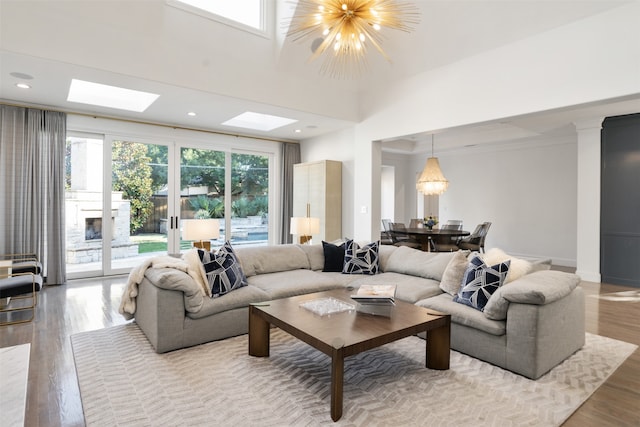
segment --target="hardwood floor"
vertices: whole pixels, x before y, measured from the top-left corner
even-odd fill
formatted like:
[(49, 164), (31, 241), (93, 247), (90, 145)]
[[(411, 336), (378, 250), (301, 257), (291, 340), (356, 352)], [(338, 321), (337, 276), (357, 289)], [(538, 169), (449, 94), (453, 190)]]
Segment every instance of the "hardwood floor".
[[(126, 277), (71, 280), (67, 285), (46, 288), (41, 292), (35, 321), (27, 324), (0, 327), (0, 347), (31, 343), (31, 356), (25, 426), (84, 426), (83, 414), (69, 337), (75, 333), (127, 323), (117, 312)], [(640, 350), (636, 350), (625, 362), (566, 422), (565, 426), (640, 426)], [(620, 301), (620, 296), (612, 295), (609, 300), (607, 295), (617, 292), (639, 290), (620, 286), (582, 282), (586, 295), (586, 323), (588, 332), (613, 338), (640, 345), (640, 302)]]

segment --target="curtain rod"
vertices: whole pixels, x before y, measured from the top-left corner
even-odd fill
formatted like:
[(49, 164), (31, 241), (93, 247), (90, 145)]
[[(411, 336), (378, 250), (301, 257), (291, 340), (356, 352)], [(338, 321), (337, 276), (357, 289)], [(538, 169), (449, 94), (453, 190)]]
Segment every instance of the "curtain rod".
[(161, 123), (123, 118), (115, 116), (101, 115), (54, 108), (42, 105), (32, 104), (20, 104), (9, 102), (2, 100), (0, 104), (14, 107), (27, 108), (34, 108), (45, 109), (54, 112), (61, 112), (67, 114), (71, 114), (86, 117), (113, 120), (129, 123), (156, 126), (179, 130), (183, 130), (194, 131), (218, 135), (230, 136), (251, 139), (274, 142), (291, 143), (295, 143), (299, 144), (300, 141), (256, 136), (254, 135), (239, 134), (192, 127), (188, 127), (180, 125), (173, 125)]

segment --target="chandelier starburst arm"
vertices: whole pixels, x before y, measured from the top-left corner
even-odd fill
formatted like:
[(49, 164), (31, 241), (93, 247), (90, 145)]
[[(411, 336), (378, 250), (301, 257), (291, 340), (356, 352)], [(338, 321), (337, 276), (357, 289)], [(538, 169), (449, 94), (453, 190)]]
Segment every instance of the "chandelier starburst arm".
[(366, 47), (370, 43), (389, 63), (391, 58), (383, 51), (380, 30), (384, 28), (396, 29), (405, 32), (411, 32), (412, 26), (419, 23), (419, 13), (416, 7), (410, 3), (393, 0), (299, 0), (289, 30), (289, 35), (295, 41), (311, 36), (322, 37), (322, 41), (309, 60), (312, 61), (327, 52), (326, 60), (321, 69), (337, 75), (350, 68), (361, 69), (366, 63), (365, 59)]

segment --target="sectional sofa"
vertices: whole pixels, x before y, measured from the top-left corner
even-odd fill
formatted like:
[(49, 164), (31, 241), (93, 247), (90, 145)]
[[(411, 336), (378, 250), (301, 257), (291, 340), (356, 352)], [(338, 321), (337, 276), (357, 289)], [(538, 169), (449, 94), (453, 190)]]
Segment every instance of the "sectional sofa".
[(455, 301), (461, 278), (473, 254), (467, 252), (443, 253), (429, 253), (409, 248), (383, 245), (378, 248), (378, 274), (344, 274), (340, 272), (326, 272), (325, 248), (321, 244), (311, 245), (286, 244), (273, 246), (237, 248), (235, 252), (248, 284), (217, 298), (208, 297), (192, 271), (161, 264), (150, 264), (140, 272), (139, 284), (124, 291), (136, 303), (127, 310), (146, 335), (156, 351), (160, 353), (248, 333), (248, 304), (297, 295), (348, 287), (356, 288), (364, 283), (396, 283), (398, 299), (452, 315), (451, 345), (453, 349), (533, 379), (538, 378), (583, 346), (585, 338), (584, 313), (584, 294), (578, 285), (580, 278), (573, 274), (549, 270), (549, 263), (536, 263), (507, 256), (512, 267), (506, 281), (489, 299), (483, 311)]

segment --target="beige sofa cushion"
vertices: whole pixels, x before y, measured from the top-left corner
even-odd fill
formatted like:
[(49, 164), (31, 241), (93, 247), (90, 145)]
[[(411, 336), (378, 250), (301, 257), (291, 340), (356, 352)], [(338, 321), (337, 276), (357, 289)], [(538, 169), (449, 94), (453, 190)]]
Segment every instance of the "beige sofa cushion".
[(442, 293), (438, 286), (438, 282), (432, 279), (428, 279), (414, 276), (390, 272), (369, 276), (360, 276), (361, 278), (348, 284), (356, 289), (363, 284), (392, 284), (396, 285), (396, 298), (412, 304), (422, 299), (428, 298)]
[(330, 276), (325, 273), (317, 272), (306, 269), (293, 270), (263, 274), (250, 277), (248, 279), (249, 284), (254, 286), (262, 290), (268, 294), (270, 299), (276, 299), (283, 298), (310, 293), (343, 288), (343, 284), (336, 281)]
[(187, 313), (187, 316), (194, 319), (202, 318), (226, 311), (238, 308), (247, 307), (250, 303), (254, 303), (269, 300), (270, 298), (268, 294), (262, 290), (250, 285), (239, 288), (220, 297), (216, 298), (205, 298), (204, 303), (201, 309), (194, 313)]
[(284, 245), (258, 246), (256, 247), (238, 247), (234, 249), (241, 263), (244, 272), (247, 277), (263, 274), (284, 271), (300, 269), (312, 269), (306, 253), (298, 244), (286, 244)]
[(389, 259), (394, 252), (399, 248), (392, 245), (380, 245), (378, 251), (380, 272), (386, 272), (388, 267), (388, 263)]
[(469, 264), (469, 257), (470, 251), (466, 250), (460, 250), (455, 252), (448, 264), (442, 276), (439, 287), (445, 292), (453, 296), (457, 294), (461, 287), (464, 274)]
[(322, 244), (315, 244), (309, 245), (305, 244), (301, 244), (297, 246), (299, 246), (305, 253), (308, 259), (309, 263), (311, 269), (315, 271), (321, 271), (324, 266), (324, 254)]
[(440, 295), (430, 298), (421, 300), (415, 304), (419, 306), (432, 309), (441, 312), (451, 314), (451, 318), (452, 322), (462, 325), (471, 327), (483, 331), (492, 335), (501, 336), (506, 333), (506, 321), (502, 320), (493, 320), (488, 318), (480, 311), (466, 305), (454, 302), (452, 296), (442, 292)]
[(570, 294), (580, 282), (580, 277), (574, 274), (559, 271), (549, 270), (543, 270), (529, 274), (500, 287), (496, 291), (489, 299), (484, 309), (484, 314), (487, 318), (497, 320), (506, 319), (508, 307), (510, 302), (539, 305), (544, 305), (558, 300)]
[(456, 252), (426, 252), (404, 246), (401, 246), (391, 253), (386, 264), (385, 272), (392, 272), (426, 278), (441, 281), (444, 272), (449, 262), (453, 257)]

